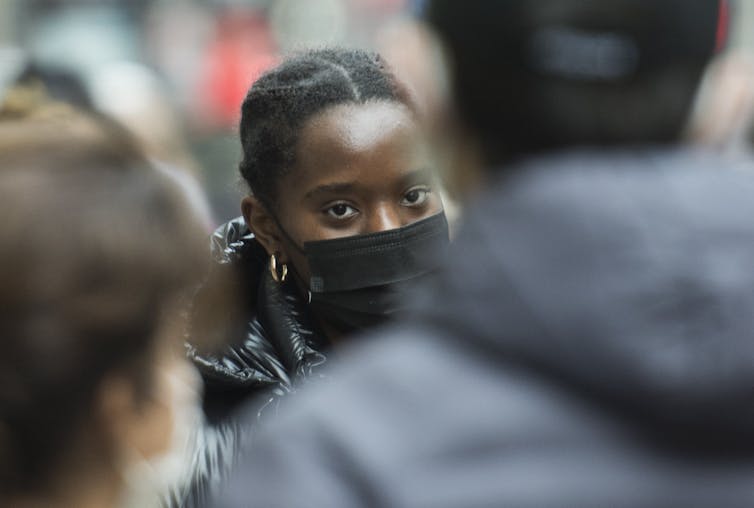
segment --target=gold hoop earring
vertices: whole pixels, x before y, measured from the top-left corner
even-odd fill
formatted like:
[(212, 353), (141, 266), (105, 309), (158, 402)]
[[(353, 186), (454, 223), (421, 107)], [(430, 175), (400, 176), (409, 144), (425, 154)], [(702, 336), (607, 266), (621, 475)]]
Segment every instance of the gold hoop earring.
[(283, 263), (281, 266), (281, 271), (279, 274), (278, 272), (276, 255), (272, 254), (270, 257), (269, 267), (270, 271), (272, 277), (276, 282), (281, 283), (285, 282), (288, 274), (288, 269), (287, 264)]

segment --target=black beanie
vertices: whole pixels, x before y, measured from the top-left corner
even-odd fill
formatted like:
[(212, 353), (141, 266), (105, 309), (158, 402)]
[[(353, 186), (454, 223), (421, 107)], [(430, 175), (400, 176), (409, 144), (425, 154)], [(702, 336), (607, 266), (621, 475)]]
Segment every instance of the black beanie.
[(729, 0), (431, 0), (426, 7), (425, 16), (441, 35), (458, 59), (485, 62), (519, 71), (553, 75), (568, 79), (622, 79), (668, 65), (706, 63), (727, 42), (729, 22)]
[(485, 149), (488, 163), (497, 164), (513, 156), (578, 144), (615, 145), (675, 142), (680, 136), (705, 67), (727, 41), (731, 5), (728, 0), (429, 0), (422, 14), (442, 40), (452, 60), (455, 99), (461, 117), (475, 130)]

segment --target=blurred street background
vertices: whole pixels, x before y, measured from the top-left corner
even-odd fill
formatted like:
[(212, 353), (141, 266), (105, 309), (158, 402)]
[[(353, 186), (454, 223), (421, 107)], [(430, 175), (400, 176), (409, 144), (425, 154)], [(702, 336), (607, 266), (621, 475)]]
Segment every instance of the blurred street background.
[(421, 3), (399, 0), (0, 0), (0, 87), (20, 77), (39, 81), (53, 96), (80, 105), (92, 107), (116, 117), (131, 128), (157, 159), (193, 171), (208, 192), (216, 220), (239, 215), (239, 197), (243, 190), (236, 175), (241, 150), (236, 136), (240, 105), (247, 90), (258, 75), (276, 63), (281, 55), (305, 47), (339, 44), (373, 48), (388, 28), (408, 16)]
[[(60, 99), (95, 108), (115, 116), (132, 129), (156, 158), (195, 173), (209, 194), (214, 216), (218, 221), (238, 214), (239, 197), (243, 191), (236, 172), (241, 150), (236, 135), (240, 104), (252, 80), (286, 54), (299, 48), (335, 44), (376, 49), (392, 29), (420, 8), (422, 1), (407, 0), (0, 0), (0, 87), (21, 77), (43, 83), (48, 92)], [(740, 22), (733, 45), (754, 50), (754, 0), (740, 0)]]

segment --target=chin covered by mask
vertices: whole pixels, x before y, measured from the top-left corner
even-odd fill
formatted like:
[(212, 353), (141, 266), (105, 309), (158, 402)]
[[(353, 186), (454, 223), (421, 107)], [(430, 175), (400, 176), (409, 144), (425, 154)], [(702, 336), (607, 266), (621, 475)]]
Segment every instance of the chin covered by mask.
[(374, 326), (401, 314), (410, 305), (410, 294), (437, 270), (449, 243), (448, 223), (443, 212), (400, 228), (371, 234), (305, 243), (303, 250), (308, 262), (311, 275), (308, 282), (311, 309), (316, 316), (343, 333), (347, 333)]

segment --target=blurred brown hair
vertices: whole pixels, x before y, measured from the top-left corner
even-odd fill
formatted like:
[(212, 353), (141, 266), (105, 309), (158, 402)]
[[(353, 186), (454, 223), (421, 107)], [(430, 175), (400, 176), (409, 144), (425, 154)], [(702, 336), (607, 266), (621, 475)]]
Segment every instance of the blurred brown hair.
[(151, 167), (127, 132), (105, 118), (77, 113), (65, 107), (42, 104), (37, 100), (0, 108), (0, 318), (0, 493), (27, 492), (44, 488), (65, 459), (77, 431), (89, 421), (92, 399), (105, 376), (118, 371), (134, 379), (145, 392), (151, 387), (147, 366), (155, 347), (156, 333), (170, 307), (195, 284), (205, 271), (205, 233), (193, 210), (172, 182)]

